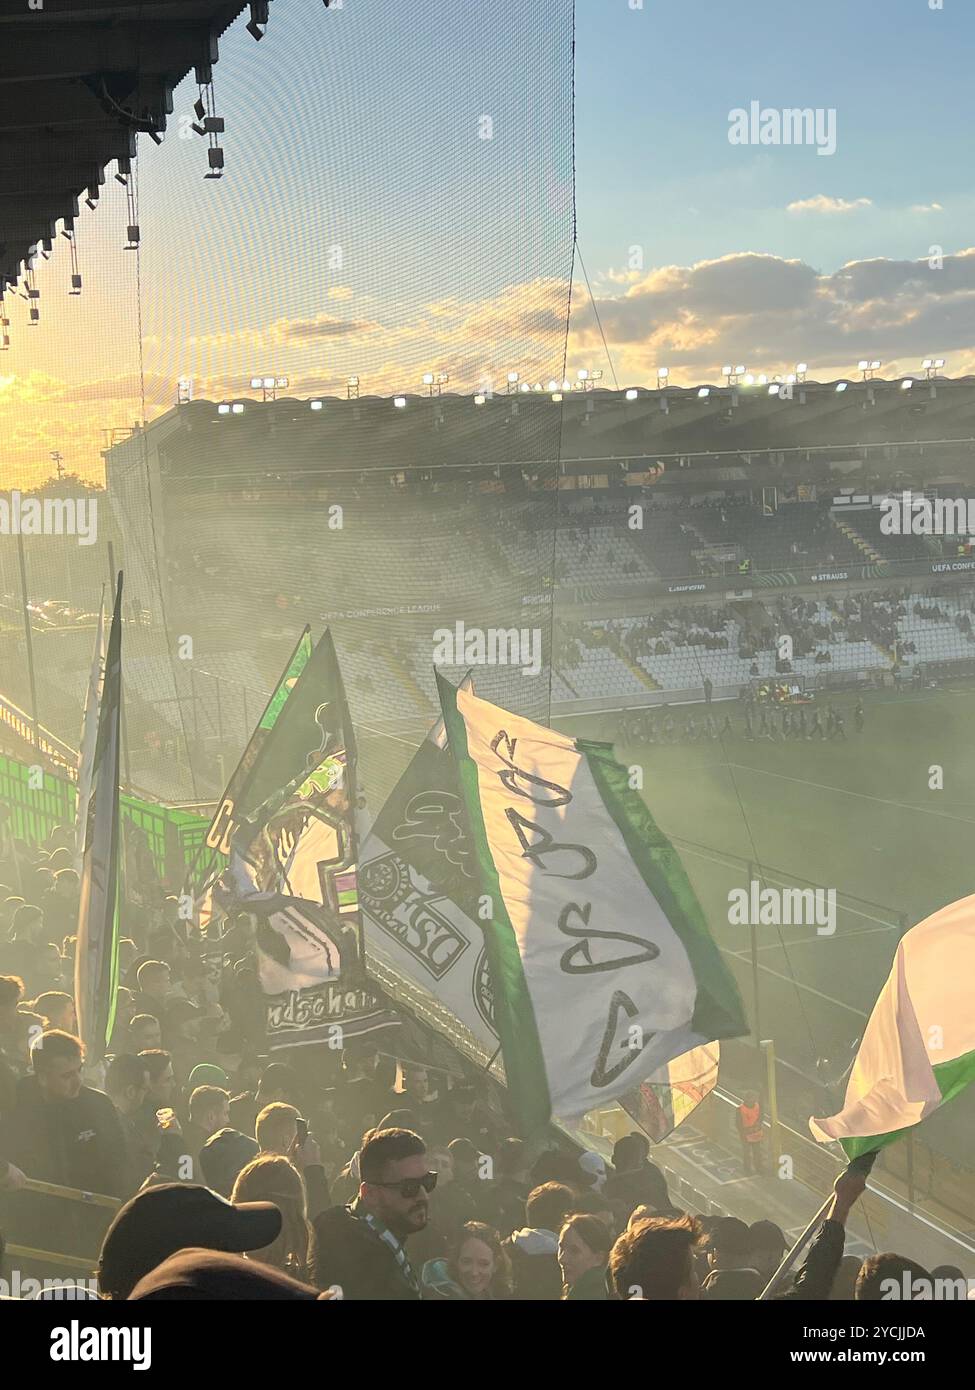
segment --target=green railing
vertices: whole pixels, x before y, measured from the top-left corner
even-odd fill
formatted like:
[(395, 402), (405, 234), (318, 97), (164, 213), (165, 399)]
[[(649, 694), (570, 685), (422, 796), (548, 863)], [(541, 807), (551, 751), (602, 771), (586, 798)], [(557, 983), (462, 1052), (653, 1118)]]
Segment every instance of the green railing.
[[(33, 843), (42, 843), (58, 825), (74, 825), (78, 790), (72, 782), (49, 771), (0, 755), (0, 801), (11, 807), (13, 835)], [(134, 826), (143, 834), (159, 878), (173, 887), (183, 882), (206, 832), (210, 819), (195, 813), (165, 806), (122, 792), (120, 802), (123, 822)]]

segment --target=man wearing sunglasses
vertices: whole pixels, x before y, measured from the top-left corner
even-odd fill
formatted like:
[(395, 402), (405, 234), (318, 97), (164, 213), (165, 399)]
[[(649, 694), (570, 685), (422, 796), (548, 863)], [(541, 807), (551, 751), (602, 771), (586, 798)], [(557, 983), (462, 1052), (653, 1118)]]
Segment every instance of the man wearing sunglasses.
[(437, 1174), (430, 1170), (424, 1142), (417, 1133), (404, 1129), (376, 1131), (359, 1153), (360, 1186), (355, 1200), (347, 1206), (332, 1207), (314, 1219), (311, 1252), (312, 1277), (318, 1288), (340, 1290), (343, 1298), (355, 1300), (407, 1300), (420, 1298), (419, 1278), (406, 1252), (407, 1237), (424, 1229), (428, 1219), (429, 1195), (436, 1185)]

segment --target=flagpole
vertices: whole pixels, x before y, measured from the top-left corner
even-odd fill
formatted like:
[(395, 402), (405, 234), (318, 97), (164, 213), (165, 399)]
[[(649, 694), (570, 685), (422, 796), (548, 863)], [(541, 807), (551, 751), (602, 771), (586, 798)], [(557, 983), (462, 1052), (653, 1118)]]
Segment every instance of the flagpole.
[[(836, 1195), (835, 1191), (831, 1192), (792, 1247), (785, 1255), (780, 1264), (765, 1287), (755, 1301), (768, 1300), (778, 1281), (788, 1272), (811, 1238), (817, 1226), (824, 1218)], [(851, 1161), (846, 1170), (847, 1173), (858, 1173), (868, 1177), (876, 1158), (878, 1152), (875, 1150)]]
[[(120, 724), (122, 751), (124, 761), (126, 789), (132, 794), (132, 785), (127, 732), (127, 724), (123, 700), (121, 704), (120, 717)], [(115, 568), (113, 543), (108, 541), (109, 572), (111, 588), (114, 593), (118, 577)]]
[(35, 750), (39, 753), (39, 735), (37, 711), (37, 696), (30, 615), (28, 601), (25, 552), (22, 532), (18, 528), (17, 539), (22, 601), (25, 630), (26, 652), (29, 680), (32, 720)]

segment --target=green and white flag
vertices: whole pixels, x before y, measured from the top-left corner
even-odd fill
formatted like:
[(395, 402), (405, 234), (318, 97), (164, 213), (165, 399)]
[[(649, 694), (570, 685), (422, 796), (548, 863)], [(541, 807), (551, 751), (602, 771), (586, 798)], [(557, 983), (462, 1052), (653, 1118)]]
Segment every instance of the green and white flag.
[(721, 1045), (716, 1041), (674, 1058), (642, 1082), (640, 1086), (621, 1095), (618, 1104), (656, 1144), (661, 1142), (681, 1125), (713, 1090), (718, 1078)]
[(485, 940), (478, 917), (478, 876), (455, 764), (447, 748), (443, 721), (438, 721), (420, 745), (374, 822), (362, 846), (358, 874), (366, 970), (387, 992), (479, 1066), (486, 1067), (497, 1054), (499, 1046)]
[(679, 859), (606, 744), (573, 739), (505, 711), (453, 686), (437, 673), (442, 710), (467, 809), (483, 892), (490, 896), (493, 916), (484, 926), (509, 1093), (522, 1130), (528, 1134), (554, 1115), (568, 1120), (611, 1102), (679, 1055), (715, 1039), (739, 1036), (747, 1031), (738, 992), (712, 938)]
[(99, 705), (97, 735), (93, 761), (82, 864), (75, 962), (75, 1000), (79, 1032), (92, 1062), (102, 1059), (114, 1026), (118, 981), (119, 900), (120, 855), (119, 834), (119, 775), (121, 700), (121, 614), (122, 578), (119, 574)]
[(837, 1139), (850, 1159), (881, 1148), (950, 1100), (975, 1079), (975, 1012), (972, 983), (975, 978), (975, 896), (969, 896), (939, 910), (909, 930), (899, 942), (889, 976), (870, 1016), (852, 1069), (842, 1110), (827, 1119), (809, 1119), (812, 1134), (823, 1143)]

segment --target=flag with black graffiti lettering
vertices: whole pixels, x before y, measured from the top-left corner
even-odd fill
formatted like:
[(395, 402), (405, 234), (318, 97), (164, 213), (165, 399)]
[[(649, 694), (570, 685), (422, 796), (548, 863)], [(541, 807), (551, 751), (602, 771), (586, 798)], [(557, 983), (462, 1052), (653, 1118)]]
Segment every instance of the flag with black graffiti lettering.
[(443, 721), (438, 721), (428, 734), (387, 799), (362, 846), (358, 868), (358, 885), (362, 922), (366, 972), (389, 994), (480, 1066), (486, 1066), (499, 1052), (486, 945), (478, 918), (478, 878), (454, 761), (447, 750)]
[(606, 744), (573, 739), (508, 712), (453, 686), (438, 673), (441, 708), (468, 815), (482, 893), (490, 898), (490, 920), (483, 922), (494, 989), (495, 1017), (502, 1045), (509, 1095), (523, 1132), (531, 1132), (554, 1115), (569, 1120), (615, 1099), (691, 1048), (747, 1032), (740, 998), (677, 855)]

